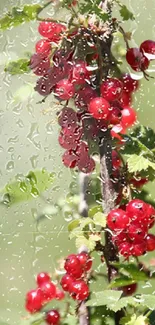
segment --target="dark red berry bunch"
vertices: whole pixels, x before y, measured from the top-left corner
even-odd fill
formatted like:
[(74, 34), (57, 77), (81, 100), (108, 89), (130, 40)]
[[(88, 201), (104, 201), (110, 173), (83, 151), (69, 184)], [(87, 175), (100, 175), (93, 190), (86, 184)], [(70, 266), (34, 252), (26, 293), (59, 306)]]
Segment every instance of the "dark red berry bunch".
[(111, 211), (108, 215), (107, 220), (107, 224), (109, 228), (113, 231), (113, 240), (114, 244), (118, 247), (120, 254), (127, 258), (132, 255), (133, 256), (138, 256), (142, 255), (147, 251), (151, 251), (155, 249), (155, 236), (148, 233), (149, 229), (153, 227), (154, 224), (155, 210), (151, 205), (146, 203), (143, 201), (138, 199), (134, 199), (127, 204), (126, 209), (122, 210), (123, 209), (115, 209)]
[(66, 274), (62, 277), (61, 281), (61, 285), (64, 291), (67, 291), (73, 299), (77, 300), (82, 301), (87, 299), (89, 295), (89, 288), (86, 280), (87, 272), (91, 270), (92, 264), (92, 260), (89, 254), (82, 252), (83, 253), (69, 255), (66, 259), (65, 262), (64, 267), (66, 271)]
[(126, 60), (133, 70), (138, 71), (145, 71), (149, 66), (151, 58), (148, 54), (155, 55), (155, 41), (149, 40), (147, 40), (142, 43), (141, 44), (139, 48), (129, 48), (127, 51), (126, 56)]
[[(54, 299), (61, 300), (64, 298), (64, 292), (58, 288), (56, 286), (51, 280), (49, 274), (45, 272), (42, 272), (37, 275), (36, 283), (37, 281), (37, 289), (35, 289), (30, 291), (26, 294), (26, 298), (25, 307), (28, 312), (33, 313), (40, 311), (43, 306), (50, 301)], [(46, 321), (51, 325), (59, 323), (50, 322)]]
[(84, 127), (80, 126), (77, 113), (72, 109), (68, 107), (65, 107), (60, 113), (58, 118), (58, 122), (61, 127), (61, 129), (59, 137), (59, 144), (66, 150), (62, 156), (62, 160), (65, 166), (71, 168), (78, 167), (79, 170), (85, 173), (90, 173), (94, 170), (95, 166), (95, 162), (94, 162), (93, 158), (90, 157), (89, 153), (89, 149), (87, 143), (81, 140), (81, 139), (83, 135), (83, 128)]

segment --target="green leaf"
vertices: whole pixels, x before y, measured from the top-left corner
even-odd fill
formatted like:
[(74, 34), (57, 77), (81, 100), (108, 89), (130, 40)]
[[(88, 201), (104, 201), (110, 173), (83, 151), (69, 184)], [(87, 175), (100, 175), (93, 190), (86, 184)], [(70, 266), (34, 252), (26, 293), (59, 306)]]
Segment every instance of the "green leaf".
[(106, 227), (106, 215), (101, 212), (97, 212), (93, 217), (93, 222), (94, 220), (95, 225), (98, 225), (102, 227)]
[(86, 306), (99, 306), (106, 305), (108, 309), (113, 309), (114, 305), (115, 307), (116, 302), (118, 302), (122, 294), (122, 291), (107, 290), (103, 290), (105, 291), (97, 292), (92, 294), (92, 298), (88, 301), (86, 302)]
[(91, 207), (88, 212), (88, 215), (91, 219), (96, 213), (100, 212), (104, 211), (103, 210), (101, 205), (96, 205), (92, 207)]
[(144, 157), (140, 155), (132, 154), (134, 155), (131, 155), (127, 156), (127, 159), (128, 169), (130, 173), (137, 173), (143, 170), (146, 171), (150, 166), (154, 171), (155, 169), (155, 163), (151, 161), (147, 158)]
[(74, 315), (67, 315), (67, 317), (65, 319), (64, 323), (62, 324), (67, 325), (76, 325), (77, 323), (77, 317)]
[(134, 279), (127, 276), (121, 276), (116, 278), (109, 284), (109, 288), (115, 288), (124, 286), (129, 285), (137, 282), (134, 280)]
[(143, 270), (139, 270), (138, 266), (136, 264), (132, 263), (124, 264), (126, 263), (112, 263), (112, 265), (114, 265), (119, 271), (119, 273), (121, 273), (129, 277), (136, 282), (140, 281), (144, 281), (148, 279), (147, 275), (146, 274)]
[(28, 59), (18, 59), (20, 60), (10, 62), (7, 64), (4, 70), (4, 71), (9, 73), (13, 75), (27, 73), (25, 72), (30, 72), (31, 70), (29, 66), (29, 64), (30, 60)]
[(112, 308), (108, 307), (113, 311), (116, 312), (122, 309), (123, 308), (124, 308), (130, 305), (133, 306), (135, 306), (136, 302), (135, 304), (135, 300), (134, 297), (124, 297), (120, 299), (119, 299)]
[(22, 10), (20, 7), (16, 7), (12, 8), (12, 11), (7, 14), (7, 15), (0, 19), (0, 29), (3, 30), (13, 27), (17, 26), (25, 22), (28, 22), (37, 18), (37, 14), (41, 11), (42, 7), (40, 5), (36, 4), (32, 5), (25, 5)]
[(4, 198), (8, 198), (8, 202), (5, 203), (10, 205), (15, 204), (22, 201), (25, 201), (36, 198), (43, 192), (49, 188), (50, 188), (53, 182), (55, 177), (55, 173), (50, 173), (45, 169), (41, 169), (43, 170), (30, 171), (27, 176), (17, 176), (16, 179), (7, 184), (3, 190), (0, 192), (4, 193)]
[(76, 239), (76, 242), (75, 242), (77, 249), (81, 248), (81, 246), (86, 246), (88, 250), (89, 251), (93, 251), (96, 245), (96, 241), (91, 238), (87, 239), (85, 236), (81, 235), (82, 236), (78, 236)]
[(72, 231), (79, 226), (80, 222), (80, 220), (78, 219), (74, 219), (76, 220), (72, 220), (68, 225), (68, 231), (71, 232)]
[(134, 20), (135, 19), (133, 13), (130, 11), (129, 10), (125, 5), (121, 5), (121, 7), (119, 11), (120, 11), (120, 14), (124, 21), (129, 20), (129, 19)]
[(92, 219), (88, 217), (86, 218), (81, 218), (80, 223), (80, 228), (81, 230), (85, 228), (86, 226), (90, 226), (89, 225), (94, 223)]
[(126, 316), (128, 317), (123, 317), (120, 323), (122, 325), (144, 325), (148, 324), (148, 320), (146, 316), (141, 315), (137, 317), (135, 313), (134, 315), (128, 316), (130, 317)]
[(143, 294), (138, 297), (138, 302), (142, 305), (147, 307), (148, 309), (153, 310), (155, 309), (155, 295), (148, 294), (148, 295)]

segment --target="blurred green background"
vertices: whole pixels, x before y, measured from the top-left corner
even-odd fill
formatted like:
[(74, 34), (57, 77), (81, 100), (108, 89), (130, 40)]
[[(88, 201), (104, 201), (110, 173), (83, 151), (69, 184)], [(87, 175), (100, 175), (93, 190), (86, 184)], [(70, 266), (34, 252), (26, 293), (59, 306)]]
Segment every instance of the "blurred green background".
[[(27, 203), (23, 203), (7, 208), (1, 204), (0, 208), (0, 321), (12, 324), (19, 324), (21, 317), (26, 315), (24, 308), (24, 298), (27, 291), (35, 286), (34, 277), (37, 272), (42, 271), (54, 272), (58, 266), (56, 261), (75, 249), (68, 239), (66, 225), (70, 219), (57, 215), (45, 220), (41, 223), (38, 231), (35, 221), (36, 216), (42, 213), (48, 204), (55, 204), (59, 198), (63, 198), (67, 195), (72, 178), (70, 171), (61, 164), (61, 156), (62, 152), (57, 142), (58, 128), (56, 120), (56, 113), (58, 107), (52, 95), (43, 105), (37, 103), (40, 97), (32, 91), (37, 77), (31, 75), (13, 76), (4, 73), (4, 65), (10, 60), (15, 60), (21, 57), (27, 52), (33, 52), (35, 43), (39, 38), (36, 21), (0, 33), (0, 65), (1, 77), (0, 92), (0, 162), (1, 188), (17, 174), (27, 174), (29, 170), (38, 169), (44, 167), (48, 170), (56, 173), (56, 179), (51, 189), (40, 198)], [(138, 45), (145, 39), (155, 39), (155, 26), (154, 22), (155, 12), (155, 0), (126, 1), (122, 0), (133, 12), (136, 18), (134, 22), (124, 23), (124, 30), (133, 32), (132, 46)], [(155, 129), (155, 83), (154, 79), (146, 80), (142, 78), (141, 87), (135, 97), (134, 107), (136, 108), (140, 122)], [(33, 1), (0, 0), (0, 15), (4, 15), (11, 7), (26, 4), (31, 4)], [(153, 200), (155, 195), (154, 190), (154, 183), (147, 185)], [(154, 291), (152, 284), (148, 283), (144, 285), (145, 292)], [(151, 75), (155, 77), (155, 62), (150, 66)], [(32, 3), (44, 3), (36, 0)]]

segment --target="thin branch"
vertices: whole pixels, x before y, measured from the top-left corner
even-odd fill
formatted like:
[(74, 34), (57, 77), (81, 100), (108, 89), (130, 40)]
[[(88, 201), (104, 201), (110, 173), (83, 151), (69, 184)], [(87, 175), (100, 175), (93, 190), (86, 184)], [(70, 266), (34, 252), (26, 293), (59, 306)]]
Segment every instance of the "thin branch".
[[(88, 211), (87, 194), (87, 190), (89, 178), (89, 175), (81, 172), (79, 174), (79, 197), (80, 195), (79, 211), (80, 215), (84, 217), (88, 217)], [(89, 312), (87, 307), (86, 306), (84, 301), (80, 302), (82, 303), (79, 303), (77, 311), (78, 312), (79, 324), (80, 325), (89, 325)], [(82, 245), (78, 251), (78, 253), (84, 252), (88, 252), (88, 251), (87, 247), (83, 246)]]

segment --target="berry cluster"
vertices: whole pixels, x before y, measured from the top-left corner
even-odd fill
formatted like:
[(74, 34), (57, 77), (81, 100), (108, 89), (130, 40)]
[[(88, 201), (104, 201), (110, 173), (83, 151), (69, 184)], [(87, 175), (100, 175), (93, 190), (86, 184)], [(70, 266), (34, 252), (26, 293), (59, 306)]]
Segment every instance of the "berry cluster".
[(129, 48), (127, 51), (126, 56), (126, 60), (133, 70), (138, 71), (144, 71), (149, 67), (150, 61), (148, 58), (147, 54), (155, 55), (155, 41), (150, 40), (146, 40), (141, 44), (139, 48)]
[(78, 167), (80, 171), (87, 173), (91, 173), (94, 169), (95, 167), (95, 163), (93, 159), (89, 156), (89, 149), (87, 143), (81, 140), (81, 139), (83, 135), (83, 127), (79, 125), (79, 122), (77, 114), (74, 110), (68, 107), (63, 109), (60, 113), (58, 118), (58, 122), (61, 127), (61, 129), (59, 137), (59, 144), (66, 150), (62, 157), (62, 160), (65, 166), (71, 168)]
[(137, 256), (143, 255), (147, 251), (151, 251), (155, 250), (155, 236), (148, 233), (149, 229), (153, 227), (154, 224), (155, 210), (151, 205), (146, 203), (143, 201), (138, 199), (134, 199), (129, 202), (125, 208), (125, 210), (121, 209), (115, 209), (111, 211), (108, 215), (107, 220), (107, 224), (109, 228), (113, 231), (113, 240), (114, 244), (118, 247), (120, 254), (127, 258), (132, 255)]
[[(26, 295), (26, 300), (25, 307), (28, 312), (33, 313), (40, 311), (42, 309), (44, 305), (54, 299), (60, 300), (64, 299), (64, 292), (58, 288), (56, 286), (51, 280), (49, 274), (45, 272), (42, 272), (37, 275), (36, 283), (37, 281), (37, 288), (28, 292)], [(51, 310), (46, 313), (45, 318), (46, 322), (50, 325), (56, 325), (59, 323), (60, 315), (58, 311), (56, 310)]]
[(66, 259), (64, 267), (66, 271), (66, 274), (62, 277), (61, 281), (61, 285), (64, 291), (67, 291), (73, 299), (80, 301), (86, 300), (88, 298), (89, 294), (89, 288), (86, 282), (86, 278), (87, 272), (91, 270), (92, 264), (92, 259), (87, 253), (83, 252), (82, 253), (69, 255)]

